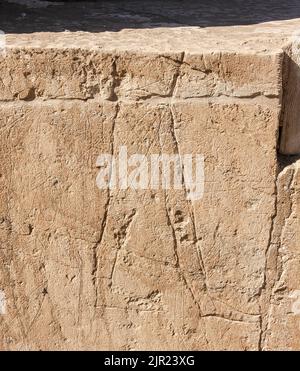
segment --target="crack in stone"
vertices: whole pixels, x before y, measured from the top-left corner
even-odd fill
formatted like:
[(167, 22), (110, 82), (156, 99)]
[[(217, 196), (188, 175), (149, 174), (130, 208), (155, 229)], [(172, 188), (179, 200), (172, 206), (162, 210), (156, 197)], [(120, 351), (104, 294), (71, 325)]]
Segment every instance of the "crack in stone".
[[(119, 254), (123, 246), (125, 246), (127, 241), (128, 233), (133, 222), (134, 218), (137, 213), (137, 209), (133, 209), (131, 213), (128, 215), (127, 216), (128, 218), (125, 224), (123, 224), (121, 228), (123, 237), (119, 238), (119, 236), (116, 237), (118, 237), (117, 241), (118, 245), (118, 249), (116, 253), (114, 261), (112, 267), (110, 278), (113, 282), (113, 278), (117, 262)], [(120, 245), (120, 241), (121, 239), (121, 243)]]
[[(176, 266), (179, 270), (180, 277), (181, 277), (185, 286), (190, 293), (193, 300), (198, 309), (200, 318), (202, 315), (202, 313), (200, 305), (196, 299), (196, 298), (192, 289), (184, 273), (184, 271), (181, 267), (180, 260), (178, 252), (178, 243), (175, 229), (170, 216), (168, 209), (168, 198), (165, 190), (164, 189), (165, 209), (167, 220), (172, 232), (173, 243), (174, 253), (176, 261), (175, 267)], [(161, 131), (161, 126), (160, 124), (159, 131), (159, 138), (161, 153), (163, 150), (161, 140), (160, 129)], [(171, 125), (172, 127), (173, 123), (172, 121)], [(174, 89), (176, 85), (175, 83), (174, 87)], [(177, 150), (178, 152), (178, 147)]]
[[(92, 279), (93, 285), (95, 289), (95, 307), (97, 307), (98, 299), (97, 276), (98, 278), (99, 266), (98, 251), (102, 244), (107, 224), (108, 217), (111, 200), (111, 194), (109, 186), (107, 192), (107, 199), (106, 203), (104, 207), (104, 213), (100, 229), (100, 235), (98, 240), (93, 248), (93, 260)], [(116, 106), (116, 111), (113, 120), (111, 136), (111, 154), (114, 155), (114, 140), (116, 121), (120, 110), (120, 106), (118, 103)]]
[[(266, 264), (264, 285), (261, 292), (261, 299), (263, 302), (263, 309), (261, 313), (261, 327), (259, 345), (260, 350), (266, 350), (267, 333), (270, 327), (270, 318), (272, 307), (272, 300), (277, 291), (276, 287), (280, 281), (284, 271), (283, 267), (278, 267), (282, 264), (281, 251), (283, 240), (283, 236), (287, 223), (293, 212), (293, 200), (295, 192), (292, 188), (295, 180), (296, 173), (296, 169), (294, 165), (290, 165), (290, 159), (287, 159), (281, 156), (279, 166), (280, 170), (276, 179), (276, 188), (275, 211), (272, 220), (270, 231), (270, 236), (266, 256)], [(288, 184), (280, 184), (280, 179), (285, 176), (289, 177)], [(276, 258), (272, 265), (271, 261), (272, 257), (272, 248), (275, 249)], [(288, 209), (286, 215), (285, 207), (288, 202)], [(291, 174), (287, 174), (289, 170)]]
[(224, 314), (219, 314), (215, 313), (217, 314), (206, 314), (201, 317), (204, 318), (216, 318), (232, 322), (248, 324), (252, 324), (256, 322), (247, 321), (243, 319), (238, 320)]
[[(277, 217), (278, 213), (278, 208), (277, 204), (278, 200), (278, 192), (277, 177), (274, 184), (274, 210), (271, 216), (270, 227), (269, 232), (269, 236), (265, 253), (265, 264), (263, 284), (260, 290), (259, 294), (260, 300), (265, 301), (265, 297), (269, 295), (267, 293), (268, 289), (268, 277), (267, 275), (269, 259), (269, 253), (271, 246), (273, 243), (273, 234), (275, 226), (275, 221)], [(266, 325), (265, 314), (262, 310), (260, 321), (260, 330), (258, 346), (258, 350), (263, 350), (263, 346), (265, 335), (266, 329)], [(259, 304), (264, 306), (264, 303)]]
[[(176, 154), (179, 156), (181, 165), (182, 173), (182, 179), (185, 196), (187, 200), (187, 204), (189, 205), (188, 210), (189, 208), (189, 214), (192, 224), (195, 244), (197, 245), (198, 241), (197, 231), (196, 226), (195, 216), (192, 201), (188, 200), (188, 196), (187, 189), (184, 176), (184, 168), (183, 163), (180, 152), (180, 148), (178, 140), (176, 135), (175, 128), (175, 113), (174, 113), (172, 105), (169, 106), (169, 107), (172, 119), (171, 132), (172, 137), (175, 148)], [(196, 246), (196, 249), (200, 267), (204, 276), (206, 290), (207, 290), (206, 277), (206, 272), (203, 259), (201, 250)]]

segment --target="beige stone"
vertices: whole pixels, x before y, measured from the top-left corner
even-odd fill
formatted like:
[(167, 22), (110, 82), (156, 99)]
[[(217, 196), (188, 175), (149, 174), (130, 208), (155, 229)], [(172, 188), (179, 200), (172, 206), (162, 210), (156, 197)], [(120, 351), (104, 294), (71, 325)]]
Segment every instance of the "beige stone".
[(268, 300), (271, 304), (268, 309), (265, 326), (265, 349), (270, 350), (292, 350), (299, 349), (300, 345), (299, 341), (300, 327), (300, 308), (299, 304), (300, 292), (298, 288), (299, 278), (299, 235), (300, 231), (299, 214), (300, 177), (299, 166), (299, 161), (294, 164), (285, 168), (280, 174), (277, 181), (278, 193), (278, 197), (277, 201), (278, 207), (276, 216), (274, 222), (272, 241), (269, 252), (269, 266), (270, 284), (268, 288)]
[[(294, 155), (299, 149), (295, 84), (295, 76), (287, 73), (293, 32), (299, 21), (295, 19), (235, 27), (231, 25), (208, 26), (159, 24), (139, 8), (132, 14), (131, 4), (125, 15), (111, 2), (100, 9), (97, 4), (91, 5), (96, 15), (87, 10), (91, 28), (103, 23), (108, 29), (83, 31), (85, 23), (80, 24), (78, 32), (59, 32), (41, 21), (46, 11), (53, 12), (56, 6), (33, 8), (40, 16), (34, 25), (25, 20), (23, 33), (13, 27), (14, 16), (4, 20), (7, 48), (0, 58), (0, 350), (299, 350), (300, 312), (299, 261), (299, 162), (294, 161), (297, 157), (280, 157), (277, 150)], [(98, 189), (96, 182), (99, 171), (96, 160), (100, 154), (111, 154), (117, 158), (123, 145), (129, 154), (203, 155), (205, 179), (203, 198), (190, 200), (188, 187), (183, 176), (181, 189)], [(188, 15), (195, 12), (192, 4), (185, 9)], [(70, 9), (60, 5), (61, 17)], [(61, 19), (59, 25), (65, 30), (69, 24)], [(201, 17), (196, 11), (195, 22), (201, 23)], [(173, 18), (182, 13), (172, 8)], [(71, 4), (75, 10), (82, 5)]]

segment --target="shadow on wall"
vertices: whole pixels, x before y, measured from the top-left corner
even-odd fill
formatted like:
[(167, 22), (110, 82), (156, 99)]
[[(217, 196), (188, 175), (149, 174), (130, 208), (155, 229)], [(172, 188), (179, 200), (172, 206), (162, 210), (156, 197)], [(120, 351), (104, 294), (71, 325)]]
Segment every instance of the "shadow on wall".
[(287, 155), (300, 155), (300, 107), (299, 103), (300, 99), (300, 72), (299, 65), (300, 55), (297, 53), (289, 53), (292, 55), (285, 54), (283, 69), (283, 93), (282, 100), (281, 123), (282, 130), (281, 131), (279, 147), (279, 153)]
[(300, 18), (300, 0), (269, 0), (265, 1), (259, 0), (129, 0), (125, 1), (115, 0), (98, 0), (86, 2), (70, 1), (52, 3), (48, 1), (38, 0), (0, 0), (0, 29), (7, 33), (27, 33), (48, 31), (55, 32), (61, 32), (66, 30), (75, 31), (101, 32), (106, 31), (118, 31), (125, 28), (146, 28), (192, 26), (206, 27), (213, 26), (248, 25), (266, 22)]

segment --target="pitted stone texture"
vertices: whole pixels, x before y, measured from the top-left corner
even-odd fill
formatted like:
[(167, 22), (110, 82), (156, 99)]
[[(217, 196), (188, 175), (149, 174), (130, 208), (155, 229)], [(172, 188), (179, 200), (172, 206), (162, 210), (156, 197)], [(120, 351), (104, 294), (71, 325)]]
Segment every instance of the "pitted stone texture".
[(92, 272), (94, 268), (93, 249), (99, 237), (106, 199), (97, 191), (95, 183), (95, 159), (99, 152), (109, 152), (113, 120), (116, 113), (115, 105), (84, 104), (68, 103), (58, 105), (50, 103), (1, 108), (1, 159), (8, 165), (1, 167), (1, 189), (6, 190), (1, 192), (1, 260), (0, 287), (3, 287), (7, 298), (7, 316), (1, 316), (1, 349), (18, 348), (42, 349), (53, 348), (78, 347), (78, 340), (81, 336), (92, 337), (90, 325), (95, 301), (92, 277)]
[[(278, 120), (278, 109), (275, 104), (263, 105), (224, 103), (126, 103), (58, 102), (7, 103), (1, 107), (1, 156), (2, 160), (1, 225), (1, 287), (4, 287), (7, 303), (7, 314), (1, 317), (1, 349), (253, 349), (258, 349), (260, 340), (260, 292), (264, 279), (265, 252), (268, 244), (270, 220), (274, 210), (274, 179), (276, 172), (276, 135)], [(127, 145), (129, 153), (200, 153), (204, 154), (207, 178), (204, 199), (196, 202), (187, 201), (184, 191), (106, 191), (97, 189), (95, 182), (98, 170), (95, 165), (98, 154), (113, 152), (116, 156), (121, 145)]]
[(266, 319), (265, 347), (266, 350), (294, 350), (300, 348), (300, 300), (299, 279), (300, 273), (299, 264), (300, 260), (299, 255), (300, 225), (299, 217), (300, 201), (300, 163), (299, 161), (284, 169), (279, 175), (277, 184), (278, 190), (278, 210), (274, 225), (273, 242), (269, 256), (269, 267), (273, 274), (268, 298), (271, 304), (268, 311)]
[[(44, 99), (56, 97), (68, 99), (88, 99), (95, 97), (114, 101), (118, 99), (147, 99), (151, 97), (167, 97), (171, 95), (179, 59), (183, 62), (176, 97), (187, 98), (224, 95), (244, 98), (259, 96), (280, 97), (283, 108), (281, 118), (282, 134), (279, 147), (281, 153), (291, 155), (300, 153), (299, 94), (299, 44), (300, 5), (297, 0), (280, 1), (271, 0), (267, 3), (255, 0), (229, 2), (225, 7), (219, 0), (180, 1), (154, 1), (146, 0), (130, 1), (123, 4), (117, 1), (85, 3), (79, 2), (65, 4), (26, 0), (13, 0), (0, 2), (0, 24), (5, 33), (6, 51), (11, 59), (9, 63), (18, 74), (18, 83), (11, 85), (9, 71), (4, 70), (0, 99), (12, 99), (31, 100), (36, 96)], [(277, 61), (279, 80), (274, 65), (274, 57)], [(207, 69), (203, 64), (198, 58), (208, 61)], [(40, 53), (39, 57), (31, 58), (34, 52)], [(121, 68), (119, 75), (115, 75), (115, 68)], [(168, 64), (163, 57), (171, 57)], [(29, 76), (26, 68), (33, 72)], [(85, 59), (91, 63), (85, 65)]]
[[(246, 8), (245, 26), (236, 27), (236, 13), (226, 13), (221, 2), (222, 13), (205, 11), (190, 1), (176, 6), (166, 1), (172, 19), (161, 15), (161, 1), (146, 2), (149, 13), (140, 1), (128, 2), (120, 9), (120, 2), (99, 2), (88, 7), (82, 4), (29, 7), (16, 0), (0, 4), (2, 26), (6, 34), (7, 50), (0, 57), (0, 285), (2, 312), (0, 316), (0, 350), (51, 350), (55, 349), (94, 350), (232, 350), (299, 349), (298, 332), (298, 232), (298, 163), (288, 167), (278, 176), (277, 153), (280, 123), (284, 126), (283, 138), (287, 138), (286, 128), (292, 127), (297, 134), (297, 115), (286, 104), (291, 83), (285, 68), (293, 33), (299, 22), (296, 18), (284, 20), (291, 10), (298, 15), (298, 1), (279, 9), (277, 0), (268, 7), (269, 23), (255, 24), (268, 20), (260, 10), (252, 16)], [(96, 185), (98, 156), (106, 152), (118, 156), (121, 145), (127, 145), (128, 154), (203, 154), (205, 161), (205, 187), (203, 200), (187, 201), (187, 190), (99, 190)], [(186, 11), (180, 24), (173, 21), (180, 18), (180, 7)], [(55, 23), (50, 17), (59, 10)]]
[[(66, 51), (49, 49), (44, 51), (37, 49), (13, 49), (0, 59), (1, 86), (0, 101), (22, 100), (30, 101), (36, 98), (47, 99), (78, 99), (85, 100), (95, 98), (113, 101), (120, 100), (143, 100), (151, 98), (166, 98), (174, 96), (179, 99), (226, 96), (231, 97), (254, 97), (262, 95), (268, 97), (279, 97), (281, 93), (280, 69), (282, 57), (280, 54), (262, 55), (243, 55), (215, 53), (200, 55), (185, 55), (185, 53), (160, 54), (124, 53), (119, 54), (101, 53), (73, 50)], [(259, 69), (262, 75), (256, 74)]]

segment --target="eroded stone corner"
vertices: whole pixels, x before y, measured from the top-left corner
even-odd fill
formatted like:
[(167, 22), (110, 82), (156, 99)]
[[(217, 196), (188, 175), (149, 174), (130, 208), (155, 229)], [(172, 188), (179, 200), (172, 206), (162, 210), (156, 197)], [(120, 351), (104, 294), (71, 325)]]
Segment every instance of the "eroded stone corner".
[(300, 163), (299, 156), (292, 157), (279, 157), (279, 173), (277, 179), (276, 215), (274, 217), (269, 247), (267, 252), (266, 273), (266, 284), (264, 288), (262, 310), (262, 327), (261, 350), (295, 350), (300, 349), (300, 290), (299, 286), (300, 264), (299, 246), (300, 234), (299, 212), (300, 210)]
[(281, 125), (282, 129), (279, 147), (280, 153), (286, 155), (295, 155), (300, 153), (300, 107), (299, 103), (300, 99), (300, 36), (295, 35), (292, 37), (292, 41), (284, 50), (282, 73), (283, 87), (282, 106)]

